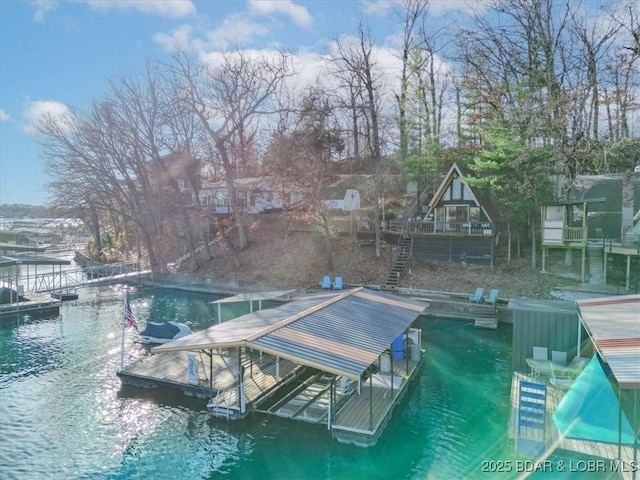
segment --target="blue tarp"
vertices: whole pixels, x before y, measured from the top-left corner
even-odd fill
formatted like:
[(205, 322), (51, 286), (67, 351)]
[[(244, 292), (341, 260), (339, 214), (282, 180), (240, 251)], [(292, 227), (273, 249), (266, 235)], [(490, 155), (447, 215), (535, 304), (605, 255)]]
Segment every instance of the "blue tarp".
[[(561, 434), (570, 438), (616, 444), (619, 440), (619, 401), (596, 355), (594, 356), (568, 390), (553, 414), (553, 420)], [(633, 445), (633, 431), (629, 422), (622, 411), (622, 444)]]

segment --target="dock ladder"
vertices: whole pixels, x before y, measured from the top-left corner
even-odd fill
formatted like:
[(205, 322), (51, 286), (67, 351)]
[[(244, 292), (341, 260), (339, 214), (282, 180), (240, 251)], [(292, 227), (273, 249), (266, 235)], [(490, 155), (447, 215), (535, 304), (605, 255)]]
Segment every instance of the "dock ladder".
[(522, 380), (519, 381), (518, 401), (518, 412), (517, 419), (518, 423), (516, 433), (516, 450), (520, 452), (532, 455), (539, 456), (544, 453), (546, 446), (546, 434), (545, 430), (546, 422), (546, 406), (547, 392), (546, 385)]

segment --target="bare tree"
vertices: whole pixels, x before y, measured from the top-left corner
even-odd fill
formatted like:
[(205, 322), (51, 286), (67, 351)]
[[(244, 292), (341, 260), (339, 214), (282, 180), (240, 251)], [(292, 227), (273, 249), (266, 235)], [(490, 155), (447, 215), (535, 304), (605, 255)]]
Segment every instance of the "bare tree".
[(372, 46), (369, 29), (365, 30), (361, 24), (359, 31), (359, 36), (357, 42), (350, 43), (343, 40), (337, 41), (337, 50), (331, 58), (334, 65), (334, 70), (338, 71), (343, 76), (348, 75), (357, 79), (362, 86), (366, 101), (365, 105), (371, 134), (370, 136), (371, 154), (374, 164), (376, 180), (374, 218), (376, 256), (381, 257), (380, 212), (379, 200), (381, 195), (380, 172), (382, 164), (382, 157), (379, 118), (379, 106), (382, 83), (379, 75), (374, 72), (374, 61), (372, 55)]
[[(248, 240), (245, 226), (236, 220), (242, 213), (237, 197), (235, 186), (239, 157), (247, 151), (247, 133), (254, 129), (261, 116), (268, 115), (277, 111), (276, 96), (284, 80), (292, 74), (288, 56), (282, 53), (274, 58), (269, 58), (264, 55), (252, 59), (247, 52), (239, 52), (222, 54), (217, 65), (208, 65), (196, 63), (183, 52), (178, 52), (171, 67), (176, 79), (181, 84), (177, 87), (182, 94), (181, 98), (198, 119), (203, 130), (215, 149), (224, 172), (230, 206), (236, 221), (239, 237), (239, 248), (245, 248)], [(233, 260), (239, 266), (237, 255)]]

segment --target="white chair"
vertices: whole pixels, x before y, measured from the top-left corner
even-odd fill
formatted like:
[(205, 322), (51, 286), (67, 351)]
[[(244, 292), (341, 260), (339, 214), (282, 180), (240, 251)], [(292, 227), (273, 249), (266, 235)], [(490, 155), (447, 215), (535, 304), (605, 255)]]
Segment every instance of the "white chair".
[(552, 350), (552, 353), (551, 360), (554, 364), (562, 366), (566, 366), (568, 364), (567, 359), (567, 352), (560, 351), (556, 351)]
[(531, 368), (530, 377), (534, 380), (538, 378), (542, 370), (546, 369), (549, 362), (548, 357), (548, 347), (541, 347), (533, 346), (533, 357), (526, 359)]
[(533, 359), (536, 360), (548, 360), (548, 348), (546, 347), (541, 347), (533, 346)]

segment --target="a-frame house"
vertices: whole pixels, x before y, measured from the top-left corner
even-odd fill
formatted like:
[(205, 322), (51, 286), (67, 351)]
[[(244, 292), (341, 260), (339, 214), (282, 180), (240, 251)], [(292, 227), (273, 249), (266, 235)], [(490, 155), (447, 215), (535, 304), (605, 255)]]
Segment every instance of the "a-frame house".
[(475, 263), (493, 265), (495, 246), (497, 235), (496, 229), (498, 220), (497, 214), (489, 198), (485, 195), (465, 182), (465, 173), (462, 167), (454, 162), (426, 208), (426, 214), (420, 222), (409, 222), (407, 232), (412, 238), (412, 256), (417, 259)]

